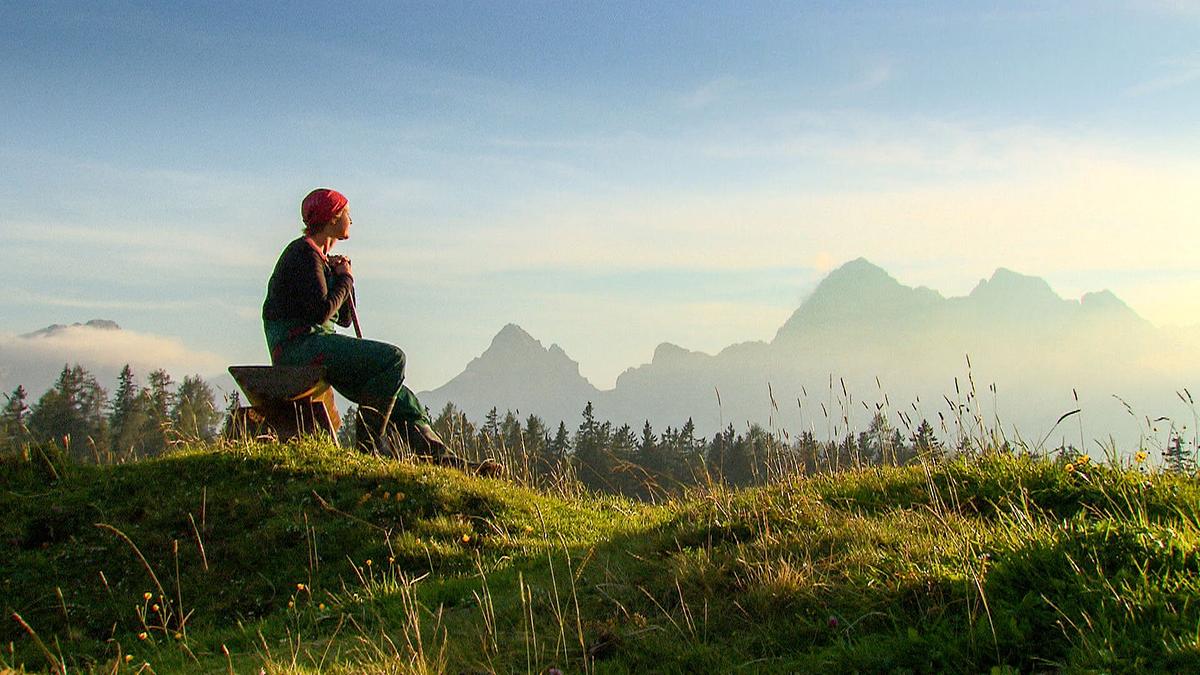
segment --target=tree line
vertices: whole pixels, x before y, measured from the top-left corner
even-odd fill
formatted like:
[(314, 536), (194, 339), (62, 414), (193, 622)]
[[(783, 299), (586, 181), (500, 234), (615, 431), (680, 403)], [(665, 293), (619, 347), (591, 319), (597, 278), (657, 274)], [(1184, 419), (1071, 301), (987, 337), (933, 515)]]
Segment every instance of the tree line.
[[(486, 456), (504, 460), (516, 476), (538, 485), (562, 484), (562, 477), (571, 476), (588, 489), (644, 499), (653, 499), (677, 493), (691, 486), (716, 483), (739, 487), (763, 484), (787, 475), (823, 473), (870, 466), (902, 466), (919, 460), (938, 461), (955, 454), (986, 452), (1014, 453), (1020, 450), (1002, 439), (996, 448), (964, 434), (950, 442), (942, 441), (927, 418), (914, 425), (906, 419), (907, 433), (894, 426), (882, 411), (876, 411), (865, 431), (846, 431), (838, 438), (820, 440), (810, 430), (793, 437), (784, 432), (772, 432), (755, 423), (740, 430), (730, 424), (709, 438), (697, 435), (693, 419), (656, 431), (648, 420), (638, 429), (597, 419), (593, 405), (589, 402), (582, 410), (579, 425), (570, 430), (562, 420), (552, 429), (535, 414), (521, 419), (516, 413), (492, 408), (478, 426), (452, 404), (448, 402), (434, 419), (434, 427), (453, 449), (475, 459)], [(1197, 469), (1195, 444), (1176, 432), (1163, 450), (1163, 467), (1170, 471), (1193, 475)], [(1078, 460), (1084, 452), (1071, 445), (1062, 445), (1049, 453), (1065, 465)], [(342, 425), (343, 441), (352, 443), (353, 424)], [(345, 418), (352, 419), (355, 412), (349, 410)]]
[(128, 363), (119, 374), (116, 389), (111, 397), (90, 372), (79, 365), (65, 364), (54, 385), (35, 402), (30, 403), (26, 389), (20, 385), (5, 396), (5, 404), (0, 413), (0, 447), (24, 443), (54, 443), (77, 457), (88, 459), (134, 458), (159, 454), (176, 442), (215, 439), (225, 412), (216, 406), (213, 389), (198, 375), (186, 376), (178, 385), (164, 369), (156, 369), (149, 374), (145, 385), (141, 385)]
[[(580, 484), (588, 489), (648, 499), (674, 494), (690, 486), (716, 482), (733, 486), (759, 485), (783, 475), (820, 473), (864, 466), (903, 465), (920, 458), (935, 459), (971, 449), (961, 443), (949, 447), (938, 438), (930, 421), (923, 419), (906, 434), (893, 427), (885, 415), (877, 411), (866, 430), (821, 441), (809, 430), (794, 437), (750, 423), (740, 430), (730, 424), (710, 438), (698, 435), (692, 418), (657, 432), (647, 420), (639, 429), (598, 419), (590, 402), (582, 409), (580, 423), (572, 429), (562, 420), (553, 429), (535, 414), (521, 419), (517, 413), (492, 408), (479, 425), (449, 402), (434, 419), (434, 427), (455, 451), (474, 458), (487, 456), (502, 459), (517, 477), (538, 485)], [(218, 408), (212, 388), (197, 374), (176, 383), (164, 369), (152, 370), (143, 386), (128, 364), (122, 368), (112, 397), (89, 371), (78, 365), (65, 364), (54, 385), (32, 404), (23, 385), (6, 395), (0, 414), (0, 448), (32, 443), (53, 443), (78, 458), (108, 461), (153, 456), (180, 442), (215, 440), (229, 411), (241, 404), (236, 392), (225, 409)], [(1190, 474), (1196, 471), (1196, 444), (1175, 433), (1162, 453), (1165, 469)], [(343, 447), (354, 448), (354, 406), (349, 407), (339, 433)], [(1071, 446), (1057, 449), (1066, 462), (1081, 453)]]
[[(891, 426), (884, 415), (878, 413), (866, 431), (847, 435), (838, 441), (820, 441), (809, 431), (793, 439), (781, 433), (773, 433), (754, 423), (739, 431), (731, 424), (710, 438), (698, 435), (692, 418), (658, 431), (646, 420), (639, 429), (598, 419), (590, 401), (582, 410), (579, 425), (571, 429), (562, 420), (554, 428), (532, 413), (521, 420), (517, 413), (492, 408), (480, 424), (474, 423), (452, 403), (447, 403), (433, 421), (433, 426), (453, 450), (472, 458), (491, 457), (503, 460), (515, 476), (540, 485), (561, 484), (564, 477), (572, 477), (588, 489), (647, 499), (678, 493), (687, 487), (714, 482), (737, 486), (760, 485), (785, 474), (827, 472), (861, 466), (908, 463), (920, 455), (939, 457), (948, 452), (929, 422), (923, 420), (913, 433), (906, 436)], [(346, 411), (340, 439), (343, 445), (354, 445), (354, 407)]]

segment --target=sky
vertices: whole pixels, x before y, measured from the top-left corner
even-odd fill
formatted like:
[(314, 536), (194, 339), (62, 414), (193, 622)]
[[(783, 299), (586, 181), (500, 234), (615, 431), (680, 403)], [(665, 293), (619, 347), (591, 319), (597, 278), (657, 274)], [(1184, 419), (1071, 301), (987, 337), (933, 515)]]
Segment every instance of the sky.
[(418, 391), (439, 386), (462, 370), (507, 322), (565, 350), (594, 384), (607, 389), (624, 369), (647, 362), (661, 341), (711, 353), (735, 342), (770, 339), (825, 273), (846, 261), (864, 256), (906, 284), (962, 296), (999, 266), (1042, 277), (1064, 298), (1108, 288), (1158, 327), (1193, 327), (1200, 321), (1200, 1), (1107, 2), (825, 2), (32, 3), (0, 1), (0, 204), (6, 291), (0, 295), (0, 342), (51, 324), (110, 318), (140, 338), (169, 344), (172, 363), (257, 363), (268, 361), (259, 317), (267, 279), (282, 248), (300, 233), (299, 202), (312, 187), (332, 187), (348, 195), (354, 219), (351, 237), (334, 251), (353, 258), (363, 333), (401, 346), (408, 354), (409, 385)]

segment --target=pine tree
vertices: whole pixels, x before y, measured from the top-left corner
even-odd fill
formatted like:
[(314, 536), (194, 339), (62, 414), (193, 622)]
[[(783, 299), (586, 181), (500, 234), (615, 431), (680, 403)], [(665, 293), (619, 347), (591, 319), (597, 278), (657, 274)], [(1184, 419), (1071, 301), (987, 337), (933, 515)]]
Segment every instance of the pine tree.
[(560, 466), (571, 452), (572, 448), (569, 433), (563, 421), (560, 421), (558, 428), (548, 447), (548, 455), (552, 460), (554, 466)]
[(639, 440), (628, 424), (624, 424), (612, 433), (609, 448), (609, 456), (612, 461), (612, 469), (615, 473), (614, 480), (614, 486), (620, 493), (628, 495), (636, 494), (641, 484), (640, 473), (633, 460)]
[[(721, 473), (729, 484), (736, 486), (745, 486), (753, 483), (756, 470), (752, 441), (738, 433), (731, 438), (727, 437), (728, 446), (726, 449)], [(726, 431), (730, 434), (734, 432), (733, 428), (731, 424)]]
[(648, 467), (648, 462), (654, 453), (658, 440), (654, 433), (651, 425), (649, 421), (645, 420), (641, 436), (636, 449), (636, 461), (644, 467)]
[(492, 407), (485, 417), (484, 424), (480, 431), (482, 445), (487, 445), (494, 446), (498, 445), (500, 429), (498, 412), (496, 407)]
[(523, 440), (521, 426), (520, 422), (512, 411), (506, 411), (506, 415), (500, 425), (500, 439), (506, 449), (511, 453), (519, 452), (522, 446)]
[(758, 424), (752, 424), (746, 435), (747, 454), (751, 467), (751, 475), (753, 482), (761, 484), (771, 477), (771, 468), (770, 461), (773, 456), (778, 456), (780, 443)]
[(149, 424), (148, 397), (140, 390), (131, 367), (127, 363), (119, 374), (117, 389), (112, 401), (109, 422), (113, 450), (118, 453), (125, 453), (144, 450), (143, 445)]
[(678, 432), (670, 426), (666, 426), (662, 432), (647, 460), (646, 468), (660, 485), (674, 485), (675, 476), (678, 465)]
[(456, 419), (457, 410), (452, 402), (447, 402), (433, 421), (432, 425), (442, 438), (449, 438), (455, 431), (454, 423)]
[(238, 424), (237, 419), (238, 411), (242, 408), (241, 393), (236, 389), (224, 395), (226, 404), (223, 417), (222, 434), (228, 436), (235, 436), (243, 430), (231, 428)]
[(732, 422), (723, 430), (714, 435), (708, 446), (706, 454), (706, 461), (710, 473), (716, 475), (718, 480), (727, 480), (727, 463), (733, 451), (736, 435)]
[(576, 448), (578, 448), (578, 444), (581, 436), (590, 438), (595, 436), (598, 425), (595, 418), (593, 402), (588, 401), (582, 413), (582, 420), (576, 438)]
[(835, 470), (853, 468), (859, 466), (860, 458), (859, 447), (850, 431), (846, 431), (845, 435), (840, 442), (835, 445)]
[(582, 420), (574, 437), (574, 457), (579, 478), (584, 485), (593, 489), (600, 489), (608, 486), (609, 465), (604, 456), (603, 442), (600, 436), (600, 427), (595, 418), (593, 405), (589, 400), (582, 413)]
[(522, 443), (534, 476), (543, 477), (552, 475), (558, 468), (555, 458), (549, 452), (550, 439), (549, 432), (542, 420), (532, 413), (527, 419), (522, 434)]
[(685, 484), (695, 484), (698, 480), (698, 475), (703, 469), (702, 443), (695, 437), (695, 426), (693, 420), (690, 416), (681, 429), (678, 438), (678, 465), (675, 469), (678, 478)]
[(944, 448), (941, 442), (936, 436), (933, 427), (927, 419), (923, 419), (910, 438), (912, 450), (917, 456), (939, 459), (944, 455)]
[(27, 393), (23, 386), (18, 385), (11, 394), (6, 395), (6, 401), (3, 409), (0, 413), (0, 445), (6, 445), (13, 442), (28, 439), (29, 432), (27, 423), (30, 409), (27, 402)]
[(886, 417), (880, 412), (875, 412), (866, 432), (859, 435), (859, 450), (863, 462), (869, 465), (879, 465), (893, 462), (892, 450), (889, 446), (892, 438), (892, 428)]
[(164, 369), (157, 369), (149, 374), (148, 381), (148, 387), (145, 391), (147, 398), (147, 413), (148, 419), (146, 436), (142, 447), (151, 454), (160, 453), (167, 447), (167, 432), (171, 422), (170, 413), (174, 405), (174, 394), (172, 390), (173, 382), (169, 374)]
[(185, 376), (175, 395), (170, 417), (175, 433), (184, 440), (195, 440), (210, 441), (215, 438), (220, 415), (216, 407), (214, 394), (210, 386), (198, 375)]
[[(352, 449), (357, 447), (357, 428), (356, 422), (357, 408), (353, 405), (349, 405), (342, 418), (340, 426), (338, 430), (338, 439), (339, 445), (343, 448)], [(450, 436), (444, 436), (445, 439)]]
[(796, 449), (804, 468), (805, 473), (810, 475), (816, 473), (819, 469), (819, 461), (821, 449), (820, 444), (811, 430), (807, 430), (802, 432), (796, 442)]
[(1163, 459), (1167, 469), (1173, 472), (1190, 475), (1196, 471), (1197, 465), (1195, 453), (1186, 448), (1181, 434), (1173, 433), (1167, 447), (1163, 453)]
[(614, 455), (619, 459), (623, 461), (630, 461), (639, 441), (628, 424), (624, 424), (612, 434), (611, 449)]
[(107, 405), (107, 394), (88, 371), (77, 364), (73, 366), (65, 365), (55, 385), (42, 396), (29, 414), (29, 429), (36, 440), (62, 442), (80, 457), (90, 457), (100, 449), (108, 447), (108, 426), (104, 412)]
[(893, 462), (897, 465), (906, 465), (909, 461), (915, 457), (915, 452), (911, 446), (905, 442), (905, 440), (899, 429), (894, 428), (889, 443), (889, 450)]

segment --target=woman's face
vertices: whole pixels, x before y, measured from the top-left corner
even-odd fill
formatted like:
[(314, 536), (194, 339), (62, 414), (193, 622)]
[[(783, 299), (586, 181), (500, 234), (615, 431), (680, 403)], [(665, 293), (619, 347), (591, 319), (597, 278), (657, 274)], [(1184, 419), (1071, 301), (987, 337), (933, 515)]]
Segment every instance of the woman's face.
[(329, 234), (338, 240), (345, 240), (349, 238), (349, 231), (352, 221), (348, 205), (340, 213), (329, 226)]

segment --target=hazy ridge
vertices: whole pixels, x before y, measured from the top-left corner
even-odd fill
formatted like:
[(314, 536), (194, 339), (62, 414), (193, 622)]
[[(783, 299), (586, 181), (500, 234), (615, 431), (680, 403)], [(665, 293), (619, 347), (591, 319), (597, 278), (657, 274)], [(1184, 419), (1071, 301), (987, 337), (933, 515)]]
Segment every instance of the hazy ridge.
[(626, 369), (611, 390), (599, 390), (579, 374), (578, 364), (555, 344), (548, 348), (514, 324), (504, 327), (487, 350), (449, 383), (420, 395), (434, 412), (450, 400), (477, 419), (494, 406), (570, 423), (589, 400), (602, 418), (633, 424), (679, 425), (690, 416), (701, 433), (711, 434), (724, 425), (754, 422), (793, 432), (808, 428), (822, 435), (862, 424), (876, 409), (891, 412), (895, 426), (903, 425), (899, 410), (915, 421), (924, 417), (954, 433), (954, 411), (979, 414), (1015, 437), (1014, 428), (1027, 440), (1038, 441), (1062, 414), (1081, 407), (1077, 421), (1054, 432), (1070, 443), (1089, 445), (1111, 436), (1124, 445), (1138, 442), (1150, 419), (1166, 416), (1191, 427), (1192, 410), (1176, 394), (1198, 381), (1194, 340), (1155, 328), (1108, 290), (1084, 294), (1079, 300), (1061, 298), (1045, 280), (1000, 268), (963, 297), (945, 297), (930, 288), (904, 286), (882, 269), (860, 257), (832, 271), (782, 326), (771, 342), (744, 342), (709, 355), (665, 342), (657, 347), (650, 362)]

